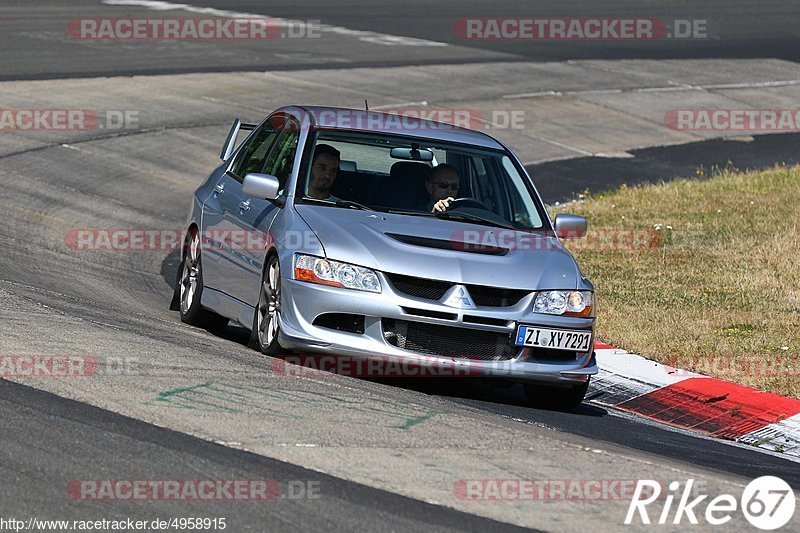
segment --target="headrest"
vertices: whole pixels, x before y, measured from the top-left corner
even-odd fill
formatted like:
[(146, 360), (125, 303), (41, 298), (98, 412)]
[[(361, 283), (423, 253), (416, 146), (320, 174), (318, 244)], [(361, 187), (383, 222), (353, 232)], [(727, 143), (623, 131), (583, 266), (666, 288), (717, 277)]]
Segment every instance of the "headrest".
[(393, 164), (390, 170), (390, 176), (392, 180), (408, 180), (416, 177), (420, 177), (427, 180), (431, 173), (431, 167), (421, 163), (405, 161), (401, 161)]

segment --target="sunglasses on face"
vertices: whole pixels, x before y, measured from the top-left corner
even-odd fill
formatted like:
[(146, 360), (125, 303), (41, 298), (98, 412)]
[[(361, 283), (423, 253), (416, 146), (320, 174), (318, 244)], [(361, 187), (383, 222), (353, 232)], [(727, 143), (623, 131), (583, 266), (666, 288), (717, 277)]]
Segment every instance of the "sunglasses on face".
[(431, 182), (434, 184), (438, 186), (439, 188), (444, 190), (449, 189), (455, 191), (459, 190), (459, 188), (460, 188), (458, 183), (438, 182)]

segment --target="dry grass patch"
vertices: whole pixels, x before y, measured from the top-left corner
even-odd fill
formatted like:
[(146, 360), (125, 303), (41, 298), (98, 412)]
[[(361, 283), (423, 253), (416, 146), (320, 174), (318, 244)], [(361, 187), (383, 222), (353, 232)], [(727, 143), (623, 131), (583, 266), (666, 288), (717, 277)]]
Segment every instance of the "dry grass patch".
[(595, 282), (599, 306), (597, 336), (605, 342), (651, 357), (661, 362), (794, 397), (800, 398), (800, 179), (800, 167), (779, 166), (769, 171), (742, 173), (723, 171), (710, 176), (634, 188), (625, 187), (608, 194), (590, 196), (576, 204), (558, 207), (553, 211), (579, 214), (588, 217), (590, 234), (608, 235), (619, 230), (646, 230), (651, 246), (620, 249), (569, 242), (584, 273)]

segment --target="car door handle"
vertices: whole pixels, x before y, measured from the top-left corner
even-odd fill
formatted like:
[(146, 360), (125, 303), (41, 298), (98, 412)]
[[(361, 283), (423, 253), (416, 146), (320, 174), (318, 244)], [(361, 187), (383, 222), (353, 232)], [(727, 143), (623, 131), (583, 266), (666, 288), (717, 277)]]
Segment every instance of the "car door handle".
[(214, 192), (218, 194), (223, 194), (224, 192), (224, 184), (222, 183), (220, 183), (216, 185), (214, 189)]
[(248, 211), (250, 208), (250, 201), (249, 199), (246, 201), (240, 202), (239, 207), (240, 210), (243, 211)]

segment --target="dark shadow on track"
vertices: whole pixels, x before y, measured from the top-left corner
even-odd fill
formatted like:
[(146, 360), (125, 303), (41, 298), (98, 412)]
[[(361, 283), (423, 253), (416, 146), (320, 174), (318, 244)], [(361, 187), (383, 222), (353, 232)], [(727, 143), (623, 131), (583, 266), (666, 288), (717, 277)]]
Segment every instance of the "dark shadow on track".
[(572, 199), (579, 193), (587, 189), (593, 194), (618, 188), (622, 184), (633, 185), (697, 177), (697, 170), (709, 171), (714, 168), (729, 168), (741, 170), (757, 170), (771, 168), (777, 163), (800, 164), (800, 133), (786, 133), (755, 136), (752, 141), (715, 139), (685, 144), (647, 148), (628, 151), (633, 157), (627, 158), (583, 157), (526, 166), (545, 202), (550, 203)]
[[(519, 384), (488, 379), (475, 378), (378, 378), (371, 380), (379, 383), (384, 384), (431, 395), (493, 403), (499, 406), (505, 405), (519, 407), (536, 411), (552, 411), (532, 405), (527, 399), (522, 388)], [(560, 413), (570, 415), (575, 415), (583, 417), (603, 417), (609, 413), (601, 407), (585, 403), (577, 409)]]

